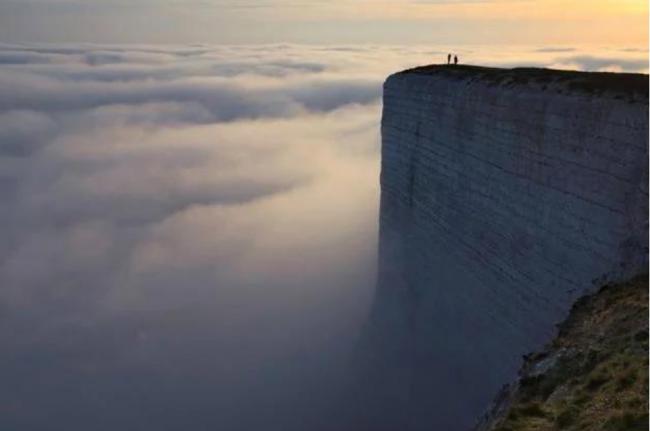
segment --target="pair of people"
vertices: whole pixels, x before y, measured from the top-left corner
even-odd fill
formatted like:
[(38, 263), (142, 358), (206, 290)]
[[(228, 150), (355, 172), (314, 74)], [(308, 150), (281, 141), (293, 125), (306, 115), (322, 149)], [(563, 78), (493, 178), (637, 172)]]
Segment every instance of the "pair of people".
[[(447, 57), (447, 64), (451, 64), (452, 56), (452, 55), (450, 52)], [(458, 63), (458, 56), (456, 55), (453, 56), (454, 64), (455, 65), (459, 64)]]

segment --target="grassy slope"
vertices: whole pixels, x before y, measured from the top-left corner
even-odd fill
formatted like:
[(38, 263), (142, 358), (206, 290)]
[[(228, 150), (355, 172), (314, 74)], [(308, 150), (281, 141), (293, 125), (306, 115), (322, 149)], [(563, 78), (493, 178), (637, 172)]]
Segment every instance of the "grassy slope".
[(496, 431), (590, 430), (617, 431), (648, 430), (648, 275), (621, 284), (604, 287), (599, 293), (582, 299), (575, 304), (570, 316), (560, 327), (558, 337), (543, 352), (527, 356), (521, 373), (522, 377), (516, 390), (509, 395), (508, 409), (499, 415), (502, 419), (489, 429)]

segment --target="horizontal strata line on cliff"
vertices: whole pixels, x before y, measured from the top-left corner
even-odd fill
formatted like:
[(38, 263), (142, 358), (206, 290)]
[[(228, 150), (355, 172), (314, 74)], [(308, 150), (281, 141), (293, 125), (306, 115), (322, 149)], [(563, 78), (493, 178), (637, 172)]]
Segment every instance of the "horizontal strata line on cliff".
[[(599, 108), (612, 112), (612, 105), (619, 105), (627, 109), (649, 111), (648, 104), (634, 105), (625, 101), (601, 99), (597, 97), (579, 98), (568, 95), (509, 91), (497, 90), (483, 87), (475, 88), (468, 86), (457, 86), (443, 80), (432, 85), (405, 85), (401, 82), (395, 86), (388, 86), (384, 88), (384, 100), (396, 99), (399, 103), (410, 100), (416, 100), (418, 104), (442, 101), (441, 106), (459, 107), (458, 100), (465, 104), (478, 104), (488, 107), (493, 110), (507, 110), (513, 107), (512, 103), (525, 105), (528, 113), (537, 114), (544, 113), (553, 116), (562, 116), (561, 111), (553, 109), (557, 105), (566, 102), (572, 106), (584, 108), (589, 107), (594, 108), (594, 102), (599, 103)], [(621, 121), (613, 120), (612, 124), (618, 127), (635, 130), (648, 127), (642, 120), (631, 122), (628, 118)], [(570, 118), (591, 120), (584, 110), (574, 110), (567, 113)], [(398, 86), (402, 97), (393, 95), (394, 88)], [(504, 104), (498, 103), (498, 101), (508, 99), (510, 103)], [(476, 96), (477, 92), (483, 95), (480, 97)], [(463, 97), (458, 97), (460, 93)]]
[[(588, 222), (589, 227), (608, 228), (608, 225), (596, 222), (592, 219), (588, 220), (578, 214), (568, 210), (566, 206), (562, 206), (563, 213), (551, 212), (553, 218), (558, 214), (567, 215), (569, 220), (575, 220), (581, 224), (573, 229), (578, 234), (583, 234), (583, 226)], [(467, 176), (462, 169), (449, 167), (456, 174), (457, 178), (447, 177), (453, 180), (459, 178), (464, 178), (471, 182), (476, 181), (482, 184), (493, 184), (500, 185), (499, 179), (491, 175), (486, 175), (481, 178), (477, 178), (477, 173), (474, 171), (474, 177)], [(539, 208), (537, 200), (529, 196), (524, 200), (519, 200), (520, 204), (529, 208), (533, 214), (536, 214)], [(438, 168), (443, 164), (442, 160), (432, 160), (431, 168), (418, 174), (421, 176), (432, 177), (434, 172), (439, 172)], [(503, 189), (504, 194), (500, 195), (494, 195), (496, 201), (503, 201), (502, 205), (510, 207), (508, 203), (513, 190)], [(384, 166), (382, 168), (383, 173), (382, 177), (388, 173), (390, 168), (394, 179), (396, 175), (406, 177), (393, 167)], [(616, 245), (602, 238), (594, 237), (605, 249), (610, 249)], [(519, 178), (519, 180), (522, 184), (520, 188), (527, 188), (529, 184), (535, 184), (530, 181)], [(612, 236), (620, 236), (619, 234), (624, 233), (624, 227), (612, 231)], [(554, 220), (558, 226), (563, 226), (562, 219)], [(382, 186), (390, 186), (383, 181), (382, 181)], [(570, 199), (569, 195), (564, 195), (566, 199)], [(408, 173), (405, 169), (403, 174), (408, 175)], [(467, 190), (474, 190), (468, 186)], [(422, 182), (423, 178), (418, 180)], [(428, 182), (425, 178), (424, 182)]]
[[(476, 181), (477, 183), (489, 185), (495, 193), (491, 197), (505, 205), (512, 199), (512, 193), (516, 193), (520, 198), (518, 202), (520, 206), (536, 212), (539, 208), (539, 201), (534, 189), (543, 187), (527, 178), (517, 178), (518, 182), (506, 188), (500, 181), (500, 177), (504, 177), (509, 174), (500, 171), (490, 172), (484, 172), (474, 169), (471, 175), (467, 174), (465, 169), (454, 166), (453, 160), (447, 159), (444, 155), (430, 148), (427, 155), (419, 155), (429, 163), (427, 169), (418, 173), (419, 181), (429, 183), (435, 179), (434, 172), (437, 173), (444, 169), (450, 172), (449, 177), (452, 178), (450, 174), (455, 174), (455, 179), (464, 179), (468, 182)], [(611, 225), (601, 221), (598, 217), (587, 220), (585, 217), (564, 206), (560, 206), (563, 210), (562, 215), (574, 221), (576, 232), (580, 232), (586, 222), (592, 226), (605, 227), (611, 230)], [(385, 173), (393, 172), (401, 176), (398, 167), (384, 165)], [(409, 175), (409, 169), (410, 163), (403, 161), (404, 171), (404, 181), (410, 181), (405, 175)], [(567, 205), (572, 202), (572, 196), (565, 194), (560, 194)], [(613, 231), (617, 237), (626, 229), (622, 227)], [(387, 157), (391, 155), (391, 150), (385, 149), (384, 153)], [(609, 214), (603, 209), (599, 209), (604, 215)], [(608, 247), (613, 244), (604, 241)], [(464, 190), (456, 190), (461, 192)]]
[[(447, 232), (451, 236), (458, 240), (472, 251), (482, 256), (485, 255), (490, 257), (484, 260), (492, 265), (495, 261), (500, 262), (500, 270), (504, 273), (521, 275), (520, 279), (511, 274), (510, 279), (520, 284), (524, 279), (534, 284), (539, 280), (534, 273), (515, 268), (510, 260), (502, 257), (504, 254), (499, 251), (497, 247), (489, 248), (479, 248), (471, 245), (473, 236), (463, 235), (453, 235), (452, 232), (458, 231), (445, 222), (445, 218), (439, 217), (435, 217), (437, 213), (434, 208), (423, 206), (419, 208), (429, 216), (426, 221), (432, 221)], [(539, 265), (534, 269), (545, 273), (577, 288), (579, 284), (573, 280), (564, 276), (557, 272), (550, 269), (555, 264), (544, 257), (545, 256), (534, 249), (530, 249), (531, 253), (536, 256), (539, 260), (546, 263), (546, 265)], [(491, 243), (496, 244), (500, 241), (508, 241), (513, 239), (500, 233), (503, 229), (493, 229), (488, 232), (495, 237)], [(550, 305), (554, 304), (549, 301), (547, 297), (539, 295), (538, 299), (542, 299)], [(522, 252), (516, 252), (522, 257), (527, 257)], [(489, 242), (486, 238), (482, 238), (482, 242)], [(515, 269), (515, 273), (506, 269)]]
[[(468, 237), (464, 240), (459, 239), (466, 237), (462, 234), (451, 234), (457, 230), (450, 227), (439, 214), (443, 208), (441, 205), (426, 205), (426, 203), (417, 199), (413, 200), (419, 205), (412, 207), (427, 213), (429, 217), (426, 221), (432, 221), (441, 228), (445, 229), (449, 235), (459, 240), (460, 244), (467, 246), (478, 252), (478, 248), (469, 246), (472, 237)], [(531, 248), (526, 250), (546, 264), (538, 267), (548, 274), (576, 287), (580, 284), (549, 268), (563, 267), (570, 266), (568, 273), (574, 273), (580, 269), (571, 262), (561, 265), (547, 258), (546, 255), (535, 248)], [(446, 212), (454, 211), (457, 217), (462, 216), (476, 221), (483, 221), (485, 214), (467, 207), (451, 210), (447, 207), (443, 207)], [(496, 241), (501, 241), (506, 244), (510, 244), (513, 238), (501, 233), (507, 231), (505, 223), (494, 223), (487, 231), (497, 237)], [(507, 262), (500, 257), (503, 253), (493, 252), (489, 252), (487, 248), (485, 253), (491, 256), (491, 262), (496, 261), (502, 262), (502, 265), (498, 265), (501, 271), (505, 273), (504, 267), (512, 267), (511, 262)], [(530, 274), (525, 272), (519, 271), (528, 281), (535, 282), (536, 278)], [(597, 257), (601, 258), (602, 262), (611, 265), (612, 261), (591, 251), (589, 252)], [(519, 251), (515, 252), (522, 257), (531, 257)], [(521, 280), (513, 277), (509, 277), (512, 281), (521, 282)], [(479, 226), (486, 223), (478, 223)], [(412, 221), (417, 225), (420, 223)], [(484, 237), (481, 241), (485, 241)]]
[[(430, 162), (429, 165), (436, 167), (447, 160), (451, 160), (449, 163), (453, 163), (453, 161), (448, 154), (441, 153), (436, 150), (451, 152), (447, 147), (439, 145), (427, 145), (426, 149), (418, 148), (418, 157)], [(473, 169), (472, 176), (483, 176), (483, 182), (492, 183), (501, 188), (502, 186), (498, 178), (494, 178), (494, 172), (498, 172), (502, 175), (510, 175), (502, 171), (494, 171), (491, 173), (481, 171), (477, 169)], [(542, 187), (542, 184), (538, 182), (533, 178), (529, 177), (523, 177), (518, 179), (522, 182), (521, 188), (528, 187), (531, 185)], [(464, 169), (451, 167), (448, 169), (456, 173), (459, 177), (468, 179), (472, 181), (473, 177), (467, 175)], [(564, 194), (566, 201), (571, 202), (572, 195)], [(387, 156), (390, 150), (394, 155), (396, 153), (385, 147), (383, 151)], [(646, 194), (641, 191), (636, 192), (642, 197)], [(405, 167), (412, 163), (404, 161)], [(425, 172), (420, 174), (423, 175), (429, 175)], [(390, 134), (385, 132), (387, 137)], [(601, 209), (604, 213), (607, 210)], [(399, 137), (393, 138), (399, 140)], [(590, 221), (593, 222), (593, 217)]]
[[(403, 94), (395, 95), (388, 91), (384, 96), (384, 105), (399, 107), (405, 107), (420, 106), (424, 104), (435, 112), (456, 112), (460, 109), (466, 109), (470, 105), (475, 110), (484, 114), (505, 113), (512, 112), (513, 105), (503, 105), (464, 95), (461, 99), (458, 94), (451, 93), (447, 95), (438, 94), (429, 97), (425, 94), (420, 93), (414, 94)], [(549, 117), (564, 121), (587, 122), (594, 122), (594, 116), (578, 115), (575, 111), (568, 114), (553, 110), (551, 101), (543, 108), (534, 109), (530, 105), (530, 100), (525, 103), (521, 102), (522, 107), (526, 108), (526, 116), (535, 117)], [(647, 123), (624, 123), (608, 117), (607, 124), (620, 132), (627, 132), (642, 133), (648, 129)], [(606, 116), (615, 111), (611, 106), (603, 105), (601, 109), (602, 116)], [(581, 106), (577, 103), (575, 109), (583, 109), (591, 107), (591, 105)], [(627, 141), (627, 145), (638, 145), (632, 141)], [(482, 109), (477, 109), (478, 105)], [(525, 116), (520, 119), (525, 120)]]
[[(538, 306), (536, 300), (548, 304), (544, 309), (557, 309), (557, 306), (553, 306), (549, 300), (538, 291), (530, 290), (523, 291), (517, 287), (521, 284), (521, 279), (517, 279), (501, 266), (491, 267), (501, 275), (495, 275), (497, 279), (511, 287), (511, 290), (518, 299), (518, 309), (530, 309), (530, 315), (535, 315), (544, 311), (543, 308)], [(460, 255), (463, 258), (468, 258), (477, 262), (482, 262), (482, 265), (492, 264), (488, 259), (487, 254), (483, 253), (479, 250), (474, 250), (469, 243), (467, 248), (468, 252), (463, 252), (464, 248), (455, 248), (459, 243), (460, 239), (455, 236), (442, 226), (438, 226), (442, 229), (440, 233), (443, 236), (437, 235), (434, 240), (443, 244), (447, 244), (447, 248), (451, 253)], [(490, 297), (495, 304), (501, 304), (500, 317), (503, 323), (511, 327), (511, 332), (515, 333), (519, 333), (523, 331), (522, 323), (532, 324), (528, 318), (526, 322), (507, 321), (504, 315), (507, 308), (505, 305), (512, 305), (503, 302), (493, 289), (489, 289), (496, 294)], [(468, 269), (476, 273), (475, 269)], [(530, 307), (534, 304), (536, 304), (535, 308)]]
[[(435, 112), (443, 111), (456, 112), (471, 106), (478, 112), (491, 116), (496, 112), (512, 113), (513, 104), (503, 105), (491, 102), (487, 102), (483, 99), (476, 98), (464, 93), (461, 98), (457, 93), (441, 94), (435, 94), (435, 96), (427, 97), (427, 93), (418, 92), (414, 93), (402, 93), (394, 95), (390, 89), (384, 95), (384, 105), (399, 107), (400, 106), (420, 106), (424, 103)], [(576, 109), (569, 112), (556, 111), (552, 108), (553, 104), (549, 102), (544, 108), (535, 109), (533, 101), (522, 99), (519, 104), (526, 109), (526, 116), (545, 117), (553, 117), (562, 121), (574, 120), (578, 122), (584, 121), (593, 123), (595, 119), (593, 113), (589, 116), (579, 114), (587, 108), (593, 108), (593, 99), (582, 105), (574, 103)], [(641, 121), (632, 125), (620, 122), (615, 119), (607, 118), (607, 124), (613, 128), (620, 129), (616, 136), (629, 131), (641, 133), (648, 130), (648, 124)], [(601, 104), (601, 116), (607, 116), (616, 111), (611, 105)], [(636, 142), (627, 140), (626, 144), (637, 146)], [(526, 120), (523, 116), (520, 120)], [(477, 109), (480, 105), (481, 109)]]
[[(597, 168), (593, 168), (579, 162), (550, 155), (546, 155), (539, 151), (534, 151), (527, 145), (518, 145), (514, 147), (510, 144), (498, 140), (488, 135), (474, 131), (470, 132), (490, 146), (497, 146), (504, 149), (508, 152), (518, 152), (527, 153), (542, 158), (542, 162), (549, 160), (575, 166), (585, 171), (599, 173), (610, 177), (618, 181), (628, 184), (637, 184), (633, 180), (623, 177), (612, 172)], [(515, 138), (516, 143), (518, 140), (530, 142), (534, 141), (531, 137), (525, 134), (517, 134), (503, 128), (495, 127), (491, 130), (496, 130), (511, 137)], [(600, 156), (600, 160), (605, 160), (611, 164), (615, 164), (622, 170), (627, 168), (628, 164), (622, 165), (620, 159), (613, 159), (608, 157)], [(432, 139), (433, 136), (426, 134), (420, 128), (418, 137)], [(469, 133), (464, 131), (460, 128), (455, 128), (457, 132)], [(537, 159), (531, 158), (524, 158), (524, 160), (534, 161)], [(599, 153), (589, 151), (590, 155)], [(425, 119), (421, 122), (427, 122)], [(561, 144), (557, 145), (558, 149)]]
[[(534, 143), (536, 141), (531, 135), (524, 132), (518, 135), (509, 129), (493, 125), (499, 120), (486, 121), (485, 123), (476, 118), (478, 124), (471, 131), (459, 126), (451, 127), (456, 133), (465, 135), (471, 138), (476, 137), (510, 151), (516, 150), (534, 153), (528, 145), (518, 143), (525, 141)], [(638, 157), (648, 155), (648, 146), (642, 147), (625, 146), (609, 137), (598, 135), (593, 135), (588, 137), (583, 137), (578, 141), (582, 143), (587, 142), (593, 143), (602, 142), (609, 146), (610, 152), (606, 153), (598, 150), (592, 145), (587, 149), (586, 156), (604, 161), (610, 166), (618, 171), (625, 171), (631, 163), (638, 161)], [(432, 120), (427, 118), (416, 118), (400, 113), (390, 112), (394, 119), (391, 123), (404, 123), (416, 125), (418, 130), (412, 130), (413, 134), (418, 133), (422, 137), (430, 137), (424, 131), (429, 130), (435, 131), (438, 124), (443, 123), (445, 119)], [(545, 128), (544, 135), (548, 138), (552, 138), (552, 142), (546, 142), (544, 146), (559, 152), (576, 147), (576, 139), (564, 138), (558, 129)], [(514, 141), (501, 141), (495, 137), (478, 131), (483, 129), (516, 138)], [(597, 170), (565, 158), (557, 158), (557, 160), (567, 163), (574, 163), (582, 167), (586, 170)], [(615, 176), (622, 181), (630, 182), (628, 178), (610, 172), (602, 171), (606, 174)], [(550, 158), (555, 156), (544, 156)]]
[[(428, 169), (421, 171), (418, 175), (418, 183), (433, 184), (435, 180), (435, 175), (445, 175), (451, 182), (460, 178), (466, 178), (468, 183), (478, 182), (476, 183), (501, 186), (501, 182), (493, 175), (483, 175), (473, 170), (473, 176), (468, 176), (463, 169), (453, 167), (451, 163), (444, 162), (444, 155), (437, 159), (432, 159)], [(588, 220), (578, 214), (568, 210), (566, 205), (561, 205), (563, 212), (550, 211), (550, 216), (554, 219), (562, 214), (569, 221), (575, 220), (572, 225), (565, 226), (562, 218), (553, 221), (557, 227), (567, 227), (578, 236), (584, 234), (585, 223), (591, 227), (605, 228), (612, 231), (612, 236), (618, 237), (626, 231), (624, 227), (614, 230), (606, 224), (600, 224), (592, 219)], [(382, 168), (382, 179), (390, 172), (394, 183), (396, 178), (401, 177), (405, 179), (408, 174), (408, 163), (403, 163), (405, 169), (401, 170), (394, 167), (395, 161), (390, 167), (385, 164)], [(524, 200), (519, 197), (519, 203), (525, 210), (527, 206), (531, 214), (537, 214), (539, 209), (539, 201), (528, 193)], [(502, 194), (489, 195), (492, 200), (500, 203), (503, 207), (515, 208), (509, 204), (513, 189), (502, 189)], [(599, 237), (593, 237), (596, 243), (601, 244), (606, 250), (616, 246), (615, 244)], [(455, 173), (456, 177), (441, 173), (440, 167), (449, 167), (449, 171)], [(520, 189), (528, 188), (528, 184), (536, 184), (524, 179), (518, 179), (521, 183)], [(471, 185), (467, 185), (461, 190), (454, 190), (462, 193), (475, 190)], [(382, 186), (391, 187), (391, 185), (382, 180)], [(383, 153), (388, 157), (387, 148)], [(432, 183), (428, 178), (434, 178)], [(533, 222), (539, 225), (539, 220)], [(517, 215), (516, 211), (510, 215)], [(566, 194), (566, 199), (571, 199)]]
[[(628, 183), (633, 183), (630, 179), (622, 177), (611, 172), (596, 168), (593, 168), (575, 161), (554, 156), (546, 155), (539, 151), (532, 151), (528, 145), (519, 145), (518, 147), (532, 154), (553, 160), (568, 164), (573, 164), (585, 170), (598, 172), (612, 177), (620, 181)], [(521, 133), (515, 133), (513, 130), (495, 125), (494, 120), (489, 120), (484, 123), (481, 118), (475, 118), (479, 125), (504, 134), (511, 138), (516, 138), (509, 142), (516, 142), (519, 140), (524, 140), (533, 143), (535, 140), (531, 134)], [(561, 129), (548, 126), (540, 127), (533, 123), (520, 125), (520, 127), (530, 130), (536, 127), (544, 132), (545, 135), (552, 135), (553, 132), (557, 133), (556, 138), (556, 148), (566, 148), (569, 144), (569, 139), (562, 139)], [(495, 144), (508, 149), (510, 145), (496, 140), (488, 135), (480, 134), (480, 138), (487, 139), (491, 144)], [(627, 168), (628, 163), (622, 164), (620, 159), (616, 159), (604, 156), (599, 153), (593, 153), (598, 155), (607, 161), (618, 165), (622, 168)], [(613, 142), (612, 138), (599, 135), (592, 135), (590, 138), (594, 140), (601, 140)], [(644, 155), (648, 153), (648, 148), (630, 145)], [(458, 131), (465, 132), (461, 129), (457, 128)], [(620, 141), (615, 143), (620, 146)], [(589, 138), (584, 138), (584, 140), (589, 140)]]
[[(492, 208), (483, 210), (491, 212), (503, 218), (510, 219), (516, 222), (520, 221), (521, 226), (535, 226), (542, 230), (546, 234), (556, 237), (562, 236), (563, 240), (568, 241), (575, 248), (591, 252), (605, 263), (613, 264), (614, 262), (604, 257), (596, 248), (601, 246), (604, 251), (610, 250), (618, 245), (609, 242), (590, 233), (589, 237), (592, 247), (590, 248), (583, 244), (586, 237), (584, 230), (577, 229), (572, 226), (565, 223), (563, 219), (555, 217), (550, 218), (551, 224), (561, 229), (553, 231), (545, 228), (544, 225), (533, 219), (525, 216), (523, 212), (519, 212), (514, 205), (500, 204), (495, 208), (503, 208), (505, 212), (499, 212)], [(497, 201), (492, 196), (483, 194), (471, 186), (467, 186), (465, 192), (470, 192), (485, 197), (485, 201)], [(471, 199), (471, 202), (461, 206), (466, 207), (474, 213), (472, 205), (479, 205), (483, 203)], [(398, 192), (403, 199), (410, 199), (416, 202), (422, 201), (417, 197), (407, 196), (403, 193)], [(394, 193), (395, 189), (387, 184), (381, 184), (390, 193)], [(447, 181), (452, 181), (456, 179), (444, 174), (440, 174), (445, 176)], [(590, 230), (593, 230), (594, 225), (589, 225)], [(485, 205), (481, 205), (482, 208), (490, 208)], [(555, 214), (554, 210), (551, 214)]]
[[(624, 225), (614, 228), (584, 218), (578, 213), (564, 211), (569, 205), (562, 204), (551, 207), (545, 206), (545, 211), (540, 213), (540, 205), (547, 205), (535, 198), (533, 194), (527, 193), (523, 195), (517, 191), (504, 189), (492, 194), (486, 194), (478, 190), (472, 183), (482, 184), (492, 189), (492, 184), (499, 184), (498, 178), (483, 179), (479, 176), (469, 177), (460, 170), (444, 173), (439, 170), (445, 168), (445, 164), (440, 162), (418, 174), (417, 183), (419, 188), (426, 187), (439, 193), (453, 194), (466, 201), (466, 204), (480, 207), (496, 203), (495, 208), (502, 208), (504, 217), (523, 221), (524, 225), (533, 226), (548, 224), (556, 230), (542, 229), (552, 235), (561, 235), (568, 240), (572, 238), (577, 242), (583, 243), (586, 238), (596, 254), (600, 255), (597, 249), (602, 249), (605, 255), (610, 249), (618, 247), (616, 238), (627, 232)], [(407, 171), (393, 171), (385, 167), (385, 175), (389, 175), (393, 178), (406, 178)], [(461, 178), (465, 178), (462, 188), (452, 188), (444, 186), (443, 181), (457, 182)], [(393, 191), (393, 185), (382, 181), (382, 187), (386, 187), (388, 191)], [(415, 197), (399, 192), (406, 201)], [(602, 229), (609, 233), (603, 236), (595, 233)], [(516, 206), (511, 202), (514, 198), (520, 205)], [(525, 216), (526, 212), (535, 216)]]
[[(533, 247), (526, 249), (531, 255), (537, 257), (541, 262), (546, 262), (548, 266), (542, 267), (557, 278), (562, 279), (565, 277), (558, 273), (549, 269), (550, 268), (564, 267), (571, 266), (570, 271), (574, 272), (578, 271), (578, 267), (571, 265), (567, 262), (562, 264), (547, 258), (547, 254), (543, 253), (542, 250), (548, 252), (553, 251), (548, 249), (540, 249)], [(511, 227), (512, 223), (507, 224), (503, 221), (499, 223), (494, 221), (485, 231), (496, 237), (493, 242), (501, 244), (508, 244), (507, 249), (515, 238), (502, 232), (507, 232), (507, 227)], [(488, 209), (484, 207), (481, 211), (474, 210), (467, 206), (460, 206), (451, 210), (445, 207), (444, 211), (453, 211), (456, 217), (464, 216), (474, 221), (477, 225), (486, 224), (481, 222), (485, 217)], [(415, 198), (416, 207), (428, 213), (433, 217), (441, 221), (446, 219), (442, 217), (436, 217), (443, 208), (443, 205), (426, 205), (427, 202)], [(563, 237), (555, 236), (561, 243), (564, 247), (559, 246), (555, 247), (559, 249), (570, 248), (578, 244), (574, 242), (567, 242)], [(522, 258), (530, 257), (519, 249), (514, 253)], [(614, 264), (610, 259), (603, 258), (602, 263)], [(595, 253), (590, 250), (590, 254), (600, 257), (597, 253)], [(530, 276), (529, 281), (534, 281)]]
[[(486, 117), (491, 119), (492, 125), (503, 119), (491, 110), (468, 109), (466, 105), (455, 105), (447, 103), (443, 101), (439, 102), (436, 98), (434, 112), (439, 113), (444, 116), (440, 121), (444, 120), (444, 117), (453, 118), (459, 109), (465, 111), (470, 111), (474, 114), (473, 119), (480, 121), (480, 117)], [(639, 144), (634, 140), (621, 140), (620, 136), (622, 132), (616, 132), (614, 137), (596, 134), (591, 136), (594, 139), (600, 139), (614, 143), (618, 146), (622, 145), (633, 148), (640, 151), (647, 151), (647, 145)], [(387, 103), (395, 107), (386, 112), (398, 113), (403, 111), (408, 113), (408, 109), (400, 109), (400, 107), (409, 108), (416, 106), (421, 101), (415, 98), (415, 102), (409, 103), (395, 103), (388, 100)], [(622, 126), (617, 126), (614, 122), (608, 121), (607, 125), (614, 128), (624, 129), (625, 132), (632, 131), (641, 136), (647, 136), (648, 131), (648, 127), (633, 128)], [(562, 136), (566, 135), (566, 129), (559, 127), (554, 127), (546, 124), (543, 129), (547, 132), (555, 132), (558, 136)], [(558, 118), (565, 122), (570, 118), (565, 115), (549, 113), (547, 111), (544, 115)], [(534, 127), (538, 127), (537, 123), (529, 122)], [(517, 119), (524, 123), (528, 120), (523, 119)], [(406, 95), (400, 98), (403, 99), (408, 97)], [(541, 112), (536, 115), (542, 117)], [(593, 128), (588, 130), (593, 133)], [(425, 117), (420, 119), (427, 121)], [(576, 120), (577, 124), (581, 120)]]
[[(620, 215), (625, 213), (620, 209), (611, 207), (607, 205), (592, 199), (585, 198), (572, 192), (560, 189), (560, 188), (545, 184), (537, 183), (538, 185), (560, 193), (567, 194), (575, 198), (607, 210)], [(515, 177), (530, 180), (522, 174), (506, 169), (496, 163), (482, 159), (472, 153), (458, 150), (452, 147), (439, 144), (442, 146), (479, 161), (486, 164), (490, 165), (496, 169), (504, 172)], [(385, 127), (394, 128), (403, 132), (409, 132), (408, 130), (399, 128), (399, 127), (392, 125), (385, 125)]]
[[(417, 205), (413, 207), (415, 208), (423, 209), (430, 213), (438, 219), (442, 220), (439, 214), (449, 213), (450, 209), (437, 204), (427, 205), (427, 202), (417, 198), (413, 202)], [(484, 209), (483, 213), (473, 210), (469, 207), (463, 206), (460, 210), (468, 210), (469, 213), (474, 216), (473, 219), (479, 221), (483, 221), (487, 210)], [(574, 242), (567, 242), (566, 238), (556, 231), (554, 234), (565, 247), (574, 248), (576, 243)], [(557, 262), (547, 259), (543, 254), (539, 254), (536, 249), (533, 254), (537, 255), (543, 260), (556, 267), (558, 266)], [(608, 259), (590, 249), (588, 249), (593, 256), (599, 258), (604, 263), (611, 263), (611, 260)], [(392, 195), (397, 195), (398, 201), (404, 198), (398, 194), (394, 194), (391, 190), (387, 188), (387, 196)], [(509, 245), (514, 238), (504, 236), (501, 236)], [(476, 223), (477, 227), (486, 223)], [(503, 227), (500, 230), (505, 231), (505, 225), (500, 225)], [(457, 216), (459, 216), (459, 210), (455, 210)], [(521, 223), (522, 226), (529, 226), (525, 223)], [(500, 229), (490, 229), (493, 230), (498, 230)], [(523, 257), (524, 255), (518, 252)]]
[[(428, 216), (425, 221), (437, 225), (439, 229), (456, 243), (461, 245), (463, 249), (470, 251), (472, 255), (478, 258), (487, 265), (501, 274), (502, 280), (517, 285), (526, 280), (535, 285), (536, 278), (530, 274), (522, 271), (521, 269), (514, 268), (510, 261), (506, 260), (502, 254), (490, 249), (486, 248), (481, 249), (473, 245), (473, 237), (468, 237), (465, 231), (459, 231), (453, 228), (441, 218), (437, 216), (436, 212), (425, 206), (420, 206), (419, 209), (423, 211)], [(529, 302), (533, 298), (541, 301), (547, 303), (548, 307), (556, 309), (560, 305), (548, 299), (548, 290), (542, 294), (540, 289), (535, 291), (531, 289), (526, 292), (527, 294), (536, 293), (530, 297), (525, 299)], [(548, 269), (544, 266), (539, 266), (551, 276), (564, 281), (566, 283), (574, 286), (574, 289), (578, 289), (582, 286), (576, 282)], [(518, 292), (517, 294), (525, 298), (524, 292)], [(490, 231), (499, 237), (499, 235), (495, 230)], [(414, 224), (419, 225), (417, 221), (411, 220)], [(421, 232), (428, 232), (428, 229), (422, 229)], [(515, 276), (519, 273), (519, 277)]]
[[(557, 158), (547, 158), (542, 154), (535, 151), (523, 150), (519, 147), (510, 149), (506, 146), (489, 139), (480, 139), (483, 145), (478, 149), (483, 159), (489, 160), (490, 156), (495, 153), (491, 150), (496, 147), (504, 150), (500, 154), (506, 154), (517, 155), (517, 161), (533, 163), (538, 165), (544, 169), (546, 169), (555, 164), (564, 164), (567, 169), (575, 166), (579, 170), (570, 170), (574, 175), (580, 175), (580, 182), (587, 186), (594, 184), (593, 179), (599, 177), (605, 177), (615, 181), (620, 184), (634, 186), (640, 186), (643, 191), (643, 184), (639, 184), (639, 182), (621, 178), (615, 175), (609, 175), (607, 172), (600, 169), (593, 169), (585, 168), (583, 164), (564, 160)], [(438, 146), (437, 139), (432, 136), (423, 134), (421, 131), (419, 138), (427, 138), (432, 145), (422, 145), (417, 149), (426, 156), (426, 153), (432, 150), (433, 146)], [(616, 189), (617, 184), (607, 181), (607, 187)], [(602, 194), (602, 188), (596, 190), (592, 190), (591, 193)], [(637, 158), (646, 156), (644, 155), (637, 155)], [(388, 129), (383, 132), (388, 133)]]

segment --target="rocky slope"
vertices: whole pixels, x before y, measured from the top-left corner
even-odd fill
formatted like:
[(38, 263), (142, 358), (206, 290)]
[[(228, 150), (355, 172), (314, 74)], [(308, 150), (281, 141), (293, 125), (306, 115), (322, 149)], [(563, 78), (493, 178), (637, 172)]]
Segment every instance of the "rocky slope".
[(559, 328), (559, 335), (541, 352), (526, 356), (518, 382), (503, 389), (492, 410), (484, 419), (476, 431), (550, 431), (554, 430), (631, 431), (646, 431), (648, 427), (648, 281), (647, 274), (625, 283), (604, 286), (597, 294), (580, 299), (574, 306), (569, 317)]

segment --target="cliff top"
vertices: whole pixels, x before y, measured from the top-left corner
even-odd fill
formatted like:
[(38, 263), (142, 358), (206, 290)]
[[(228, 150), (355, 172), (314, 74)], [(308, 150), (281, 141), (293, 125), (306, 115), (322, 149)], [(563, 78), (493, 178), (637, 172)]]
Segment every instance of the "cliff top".
[(518, 68), (508, 69), (466, 65), (428, 65), (402, 71), (395, 75), (412, 74), (437, 75), (461, 80), (466, 79), (487, 81), (497, 85), (526, 85), (535, 84), (545, 91), (549, 87), (560, 88), (590, 94), (610, 93), (630, 97), (648, 99), (648, 74), (628, 73), (593, 72), (570, 71), (541, 68)]

